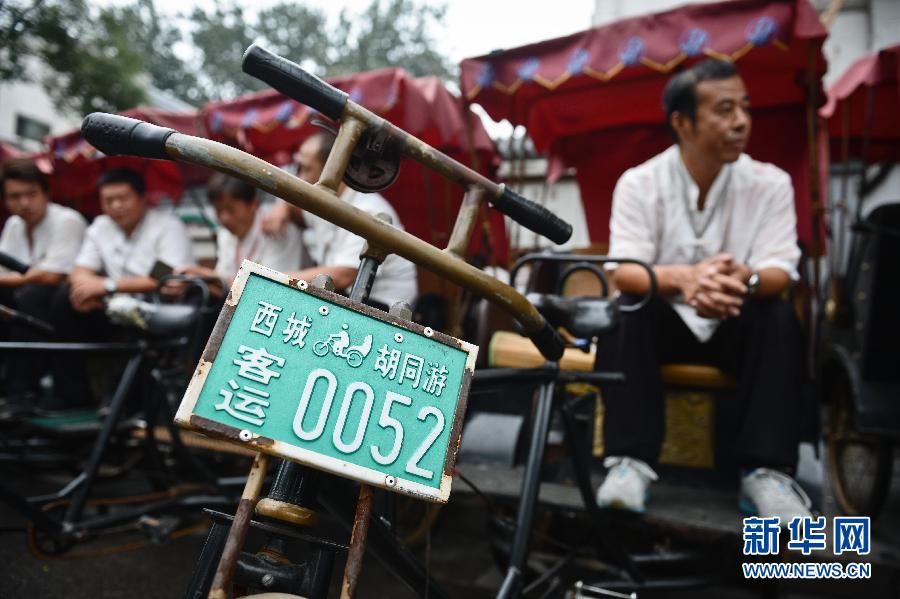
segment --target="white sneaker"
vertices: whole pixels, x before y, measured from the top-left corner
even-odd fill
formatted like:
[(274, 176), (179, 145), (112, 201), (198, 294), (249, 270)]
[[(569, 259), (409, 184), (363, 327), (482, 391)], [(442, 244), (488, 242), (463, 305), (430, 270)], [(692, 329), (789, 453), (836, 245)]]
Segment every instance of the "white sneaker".
[(794, 517), (811, 517), (811, 500), (805, 492), (793, 478), (783, 472), (767, 468), (757, 468), (742, 478), (741, 486), (740, 509), (746, 513), (763, 517), (779, 517), (781, 526), (786, 527)]
[(597, 494), (597, 503), (599, 507), (623, 509), (643, 514), (650, 482), (658, 480), (657, 474), (644, 462), (636, 458), (611, 456), (606, 458), (603, 463), (608, 470), (605, 480), (599, 488)]

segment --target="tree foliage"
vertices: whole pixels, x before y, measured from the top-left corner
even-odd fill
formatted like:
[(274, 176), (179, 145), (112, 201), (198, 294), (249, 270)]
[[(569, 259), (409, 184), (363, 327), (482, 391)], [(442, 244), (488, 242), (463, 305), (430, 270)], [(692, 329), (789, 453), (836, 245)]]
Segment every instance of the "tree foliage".
[(389, 66), (402, 66), (415, 75), (431, 74), (449, 78), (451, 70), (446, 59), (435, 50), (431, 29), (439, 24), (445, 8), (420, 5), (417, 0), (375, 0), (361, 13), (342, 12), (335, 23), (330, 23), (323, 11), (285, 0), (254, 12), (228, 0), (207, 9), (199, 7), (174, 19), (161, 17), (153, 0), (132, 0), (128, 4), (104, 5), (88, 0), (0, 0), (0, 81), (40, 80), (58, 105), (83, 113), (95, 110), (118, 111), (144, 102), (148, 85), (167, 91), (197, 106), (211, 99), (225, 99), (266, 87), (261, 82), (242, 73), (240, 65), (243, 52), (254, 40), (321, 75), (339, 75)]

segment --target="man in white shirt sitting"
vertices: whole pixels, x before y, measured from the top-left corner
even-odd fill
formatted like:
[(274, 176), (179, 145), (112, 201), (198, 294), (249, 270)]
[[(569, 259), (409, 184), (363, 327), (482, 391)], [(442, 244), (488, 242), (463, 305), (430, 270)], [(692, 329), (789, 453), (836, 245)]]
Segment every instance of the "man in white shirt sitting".
[[(665, 423), (661, 363), (698, 362), (716, 365), (735, 378), (742, 419), (735, 440), (735, 452), (742, 468), (741, 509), (764, 516), (779, 516), (783, 527), (794, 517), (810, 515), (809, 499), (789, 475), (796, 465), (801, 415), (800, 393), (804, 372), (801, 329), (790, 304), (780, 297), (798, 277), (796, 268), (800, 254), (796, 239), (794, 197), (789, 175), (771, 164), (758, 162), (743, 153), (751, 131), (748, 93), (732, 63), (708, 59), (672, 77), (665, 89), (663, 103), (676, 144), (621, 176), (613, 194), (609, 255), (641, 259), (653, 265), (658, 284), (658, 295), (647, 308), (625, 316), (618, 333), (601, 344), (599, 362), (609, 369), (625, 372), (627, 383), (605, 390), (604, 441), (608, 475), (598, 491), (598, 504), (641, 512), (664, 437)], [(626, 297), (644, 294), (649, 288), (649, 275), (637, 265), (623, 264), (614, 269), (614, 282)]]
[(301, 231), (292, 223), (287, 223), (281, 235), (274, 237), (266, 236), (262, 230), (262, 221), (266, 210), (261, 208), (256, 188), (242, 180), (219, 173), (214, 173), (207, 184), (207, 195), (215, 210), (220, 227), (217, 233), (217, 257), (215, 269), (196, 266), (177, 268), (178, 272), (201, 277), (216, 278), (222, 281), (223, 289), (228, 290), (243, 260), (249, 260), (281, 272), (298, 271), (301, 267), (302, 246)]
[[(98, 192), (103, 215), (97, 217), (87, 230), (67, 286), (56, 296), (53, 306), (53, 321), (60, 339), (71, 341), (96, 341), (108, 339), (115, 329), (104, 313), (105, 299), (115, 293), (142, 294), (156, 290), (159, 281), (150, 276), (158, 263), (169, 269), (177, 266), (194, 264), (194, 260), (190, 237), (184, 225), (174, 214), (149, 208), (144, 197), (144, 182), (141, 175), (130, 169), (120, 168), (105, 172), (98, 181)], [(55, 373), (57, 391), (69, 405), (87, 402), (91, 396), (79, 360), (67, 358), (58, 362)]]
[[(72, 269), (75, 257), (82, 242), (86, 225), (84, 218), (75, 210), (50, 202), (48, 180), (33, 161), (28, 159), (9, 159), (0, 166), (0, 194), (10, 214), (0, 234), (0, 251), (28, 266), (26, 273), (15, 272), (0, 266), (0, 303), (45, 321), (50, 319), (50, 308), (54, 295)], [(41, 369), (40, 357), (33, 354), (25, 357), (7, 355), (4, 360), (7, 366), (8, 391), (13, 395), (19, 396), (36, 392)], [(24, 341), (37, 339), (36, 332), (24, 327), (15, 326), (4, 333), (11, 340)]]
[[(305, 226), (304, 241), (315, 266), (292, 274), (293, 277), (309, 280), (320, 272), (331, 276), (338, 290), (347, 290), (356, 278), (360, 254), (365, 243), (364, 239), (323, 219), (298, 209), (282, 201), (273, 206), (263, 225), (264, 229), (271, 234), (279, 234), (291, 219), (302, 221)], [(378, 270), (370, 295), (370, 303), (385, 310), (398, 301), (414, 302), (418, 293), (416, 267), (408, 260), (392, 254), (388, 256)], [(322, 131), (308, 137), (300, 147), (296, 155), (298, 177), (310, 183), (316, 183), (321, 175), (323, 168), (334, 142), (334, 136), (328, 132)], [(402, 222), (393, 207), (378, 193), (364, 194), (351, 189), (342, 182), (338, 191), (339, 198), (372, 215), (383, 213), (391, 217), (393, 226), (403, 230)]]

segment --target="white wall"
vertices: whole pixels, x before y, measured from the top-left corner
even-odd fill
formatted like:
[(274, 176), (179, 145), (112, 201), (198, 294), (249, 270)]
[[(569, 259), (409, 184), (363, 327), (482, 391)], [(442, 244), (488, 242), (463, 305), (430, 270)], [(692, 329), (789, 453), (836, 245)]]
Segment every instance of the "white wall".
[(16, 123), (17, 115), (22, 115), (43, 123), (49, 126), (51, 135), (67, 132), (80, 126), (81, 119), (78, 115), (66, 114), (58, 109), (39, 82), (41, 75), (35, 64), (29, 67), (29, 75), (36, 81), (31, 83), (13, 82), (0, 84), (0, 140), (13, 143), (28, 151), (35, 151), (43, 149), (41, 143), (16, 136)]
[(521, 161), (512, 162), (505, 160), (501, 166), (499, 177), (514, 191), (543, 206), (573, 226), (573, 233), (569, 241), (561, 245), (557, 245), (545, 238), (522, 227), (510, 218), (505, 218), (511, 247), (515, 249), (540, 249), (565, 250), (584, 248), (590, 245), (590, 240), (580, 192), (577, 182), (571, 174), (562, 177), (553, 186), (546, 183), (547, 160), (540, 158), (525, 161), (524, 177), (520, 171)]

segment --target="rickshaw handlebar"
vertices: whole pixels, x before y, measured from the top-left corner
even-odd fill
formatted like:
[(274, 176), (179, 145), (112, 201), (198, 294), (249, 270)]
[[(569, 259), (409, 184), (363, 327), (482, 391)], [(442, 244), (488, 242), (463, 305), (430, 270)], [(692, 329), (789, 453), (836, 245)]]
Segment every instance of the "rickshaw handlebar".
[(308, 183), (246, 152), (207, 139), (181, 134), (174, 130), (119, 115), (93, 113), (84, 118), (81, 131), (85, 139), (99, 150), (109, 155), (123, 154), (151, 158), (181, 160), (230, 174), (358, 235), (379, 247), (397, 254), (490, 300), (506, 310), (522, 324), (525, 332), (542, 354), (550, 360), (562, 358), (565, 343), (558, 333), (527, 299), (511, 287), (453, 255), (383, 222), (345, 202), (335, 201), (334, 193)]
[(465, 186), (478, 185), (488, 192), (490, 204), (523, 226), (559, 244), (564, 243), (572, 236), (572, 226), (544, 207), (490, 180), (440, 152), (350, 100), (347, 94), (308, 72), (298, 65), (253, 43), (245, 52), (242, 64), (244, 72), (266, 83), (279, 92), (314, 109), (333, 120), (349, 117), (360, 120), (370, 127), (384, 127), (406, 156), (432, 168)]
[(246, 51), (243, 57), (242, 67), (245, 72), (269, 85), (283, 94), (316, 110), (332, 120), (339, 120), (342, 116), (349, 97), (346, 93), (332, 86), (304, 69), (295, 63), (271, 52), (253, 43)]
[(98, 149), (108, 155), (132, 155), (155, 159), (170, 159), (165, 143), (171, 135), (177, 133), (174, 129), (162, 127), (143, 121), (123, 116), (104, 113), (91, 113), (82, 121), (82, 133), (85, 139)]

